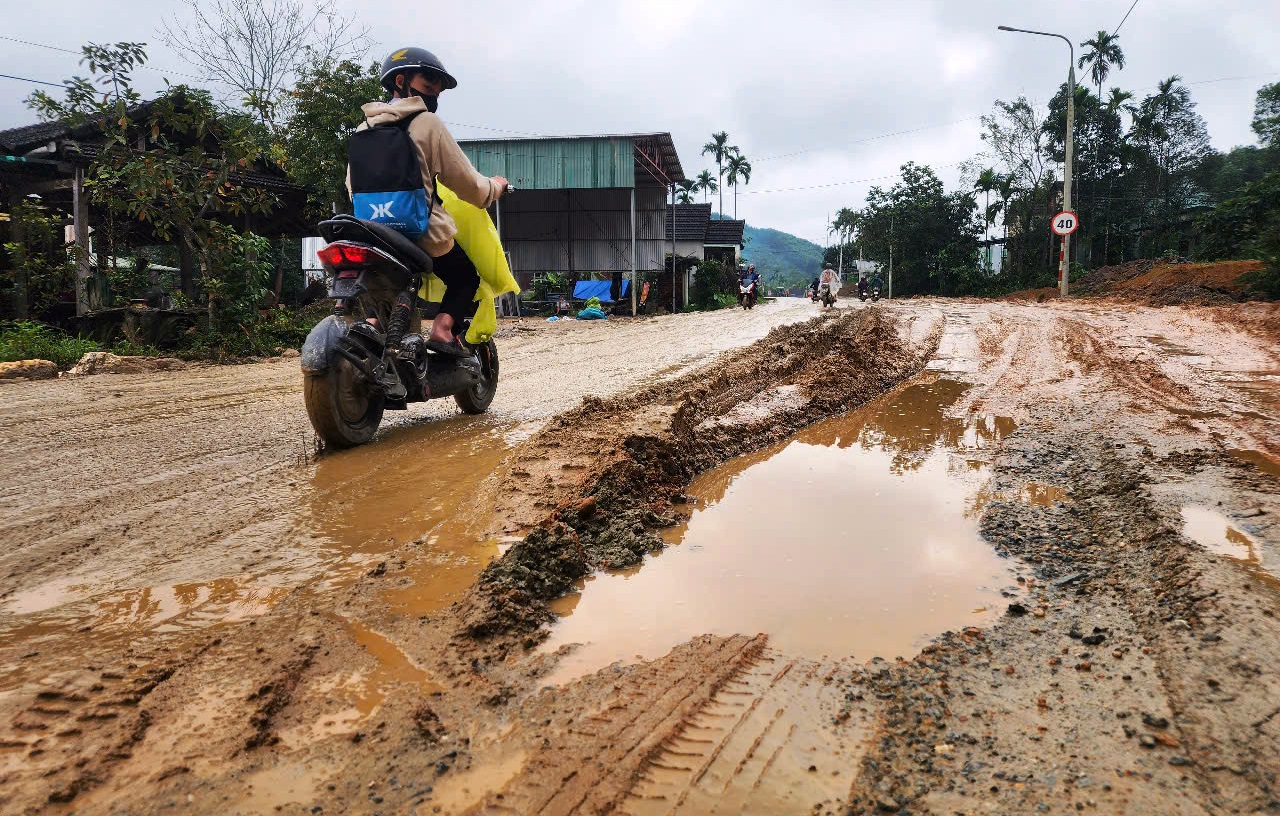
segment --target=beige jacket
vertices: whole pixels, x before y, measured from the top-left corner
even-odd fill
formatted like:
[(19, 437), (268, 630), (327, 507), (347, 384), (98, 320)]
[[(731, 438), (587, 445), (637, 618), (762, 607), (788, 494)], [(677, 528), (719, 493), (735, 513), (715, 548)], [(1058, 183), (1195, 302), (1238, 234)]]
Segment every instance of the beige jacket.
[[(363, 129), (370, 125), (388, 124), (416, 113), (408, 128), (408, 133), (418, 149), (424, 184), (429, 194), (433, 194), (435, 177), (464, 201), (487, 210), (504, 192), (489, 178), (479, 173), (472, 165), (439, 117), (427, 110), (424, 101), (416, 96), (391, 102), (372, 102), (361, 106), (366, 119), (357, 129)], [(434, 197), (428, 232), (418, 239), (418, 244), (432, 257), (440, 257), (452, 250), (457, 229), (454, 221)], [(350, 192), (350, 172), (348, 167), (347, 187)]]

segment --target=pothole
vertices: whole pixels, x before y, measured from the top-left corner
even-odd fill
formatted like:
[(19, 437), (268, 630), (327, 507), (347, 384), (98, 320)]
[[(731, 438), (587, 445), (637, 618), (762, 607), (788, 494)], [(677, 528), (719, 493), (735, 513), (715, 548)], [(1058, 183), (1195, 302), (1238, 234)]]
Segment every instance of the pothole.
[(589, 577), (581, 594), (563, 599), (553, 607), (562, 616), (543, 648), (549, 652), (576, 643), (549, 682), (564, 681), (619, 660), (652, 659), (698, 634), (768, 633), (773, 648), (799, 657), (852, 656), (862, 659), (907, 655), (944, 630), (988, 622), (1002, 610), (1015, 579), (1010, 562), (997, 556), (980, 537), (977, 518), (989, 469), (981, 457), (1016, 426), (1008, 419), (978, 414), (961, 420), (945, 415), (970, 385), (942, 377), (909, 384), (851, 414), (817, 423), (789, 440), (706, 473), (688, 488), (695, 508), (688, 522), (667, 532), (668, 549), (636, 569)]

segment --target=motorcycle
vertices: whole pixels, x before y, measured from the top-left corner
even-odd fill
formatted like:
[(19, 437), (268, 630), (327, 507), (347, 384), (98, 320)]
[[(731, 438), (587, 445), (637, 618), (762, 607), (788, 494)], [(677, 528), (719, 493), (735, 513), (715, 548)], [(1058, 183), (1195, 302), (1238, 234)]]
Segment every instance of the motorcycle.
[(813, 303), (817, 303), (818, 299), (818, 293), (816, 288), (811, 285), (806, 291), (806, 295)]
[(881, 288), (878, 284), (872, 287), (871, 296), (871, 301), (876, 302), (881, 298)]
[(432, 259), (410, 239), (391, 228), (347, 215), (338, 215), (318, 225), (322, 236), (329, 244), (317, 254), (333, 281), (329, 296), (334, 302), (333, 312), (312, 329), (303, 346), (301, 356), (305, 404), (312, 426), (329, 447), (350, 448), (372, 439), (386, 410), (406, 410), (410, 403), (453, 397), (461, 410), (472, 415), (486, 412), (495, 396), (499, 370), (497, 347), (492, 340), (473, 347), (464, 341), (470, 318), (453, 328), (473, 356), (461, 359), (429, 350), (420, 332), (422, 320), (416, 296), (423, 276), (432, 271)]
[(821, 302), (822, 306), (826, 308), (833, 306), (837, 299), (835, 294), (832, 290), (831, 286), (827, 283), (823, 283), (819, 288), (816, 300)]
[(740, 283), (739, 292), (739, 301), (745, 310), (749, 310), (753, 308), (757, 300), (757, 282), (754, 281), (749, 283)]
[(860, 281), (858, 284), (858, 293), (861, 302), (865, 302), (870, 295), (869, 286), (865, 281)]

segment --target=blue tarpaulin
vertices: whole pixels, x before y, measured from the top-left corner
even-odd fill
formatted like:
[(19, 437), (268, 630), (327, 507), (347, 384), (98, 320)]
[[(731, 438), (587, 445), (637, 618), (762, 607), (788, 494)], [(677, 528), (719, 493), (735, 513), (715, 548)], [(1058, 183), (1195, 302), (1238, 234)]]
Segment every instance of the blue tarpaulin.
[[(611, 281), (603, 281), (583, 280), (576, 282), (573, 293), (573, 298), (579, 300), (587, 300), (593, 297), (598, 297), (602, 303), (614, 302), (610, 295)], [(628, 294), (630, 281), (623, 279), (621, 286), (621, 297), (625, 298)]]

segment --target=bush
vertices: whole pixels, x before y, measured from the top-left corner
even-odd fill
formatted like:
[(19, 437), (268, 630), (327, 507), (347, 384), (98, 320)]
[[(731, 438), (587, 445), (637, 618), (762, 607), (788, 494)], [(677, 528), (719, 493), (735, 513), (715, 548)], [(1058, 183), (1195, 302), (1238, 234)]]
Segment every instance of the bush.
[(27, 313), (38, 315), (57, 302), (66, 293), (74, 290), (74, 263), (64, 242), (61, 221), (30, 201), (24, 201), (12, 208), (11, 217), (15, 232), (25, 236), (22, 242), (5, 243), (3, 247), (9, 259), (7, 271), (0, 275), (0, 290), (5, 290), (11, 303), (16, 304), (17, 292), (21, 280), (25, 280)]
[(54, 328), (31, 321), (18, 321), (0, 324), (0, 362), (10, 362), (32, 359), (44, 359), (55, 363), (60, 368), (67, 368), (75, 364), (85, 353), (101, 350), (97, 342), (73, 336)]

